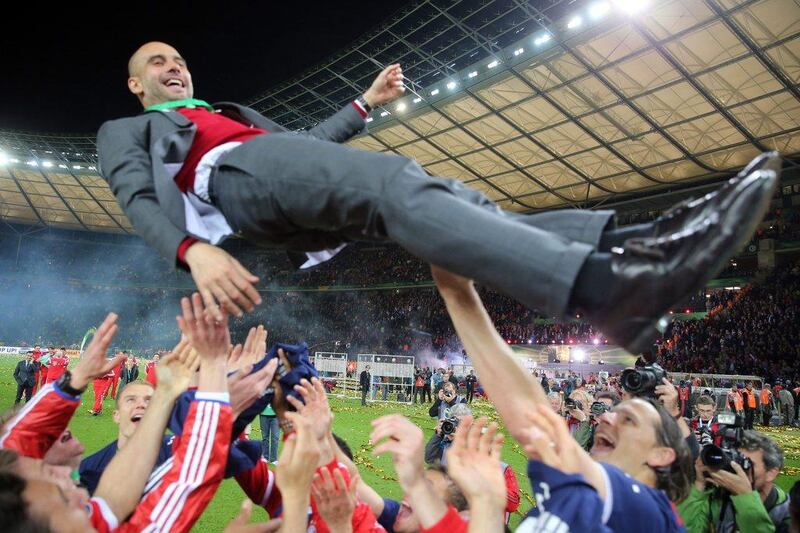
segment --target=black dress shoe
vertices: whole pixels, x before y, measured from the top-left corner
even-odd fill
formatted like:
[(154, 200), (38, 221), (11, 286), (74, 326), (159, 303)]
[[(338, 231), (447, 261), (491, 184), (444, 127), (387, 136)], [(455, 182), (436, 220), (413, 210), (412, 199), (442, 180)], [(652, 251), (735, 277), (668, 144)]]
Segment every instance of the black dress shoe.
[(697, 199), (688, 199), (677, 204), (668, 210), (654, 222), (653, 236), (658, 237), (668, 235), (682, 230), (705, 220), (711, 211), (720, 208), (720, 204), (726, 202), (729, 196), (736, 193), (738, 184), (749, 175), (758, 170), (771, 170), (780, 175), (782, 163), (780, 155), (776, 152), (765, 152), (755, 158), (736, 175), (719, 188)]
[(727, 262), (749, 239), (766, 213), (779, 181), (777, 172), (770, 170), (754, 170), (736, 181), (723, 197), (717, 200), (718, 208), (709, 210), (706, 219), (694, 221), (690, 226), (663, 236), (648, 238), (629, 239), (623, 248), (612, 249), (611, 269), (615, 280), (603, 308), (585, 311), (588, 319), (613, 342), (636, 355), (651, 346), (654, 340), (668, 323), (664, 316), (668, 309), (690, 294), (697, 292), (725, 266)]

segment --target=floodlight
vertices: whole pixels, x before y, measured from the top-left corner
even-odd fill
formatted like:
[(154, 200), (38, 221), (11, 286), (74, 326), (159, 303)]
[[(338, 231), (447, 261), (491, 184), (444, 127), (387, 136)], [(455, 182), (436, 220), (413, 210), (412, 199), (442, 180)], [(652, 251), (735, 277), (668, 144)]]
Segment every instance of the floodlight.
[(0, 165), (6, 165), (9, 161), (7, 157), (4, 153), (0, 152)]
[(401, 102), (396, 106), (396, 110), (399, 112), (405, 111), (407, 106), (406, 105), (406, 104)]
[(473, 78), (477, 76), (478, 74), (478, 72), (477, 71), (473, 71), (468, 74), (468, 78)]
[(551, 38), (550, 34), (544, 34), (535, 39), (534, 43), (538, 46), (540, 46), (550, 41), (552, 39)]
[(419, 97), (417, 97), (413, 99), (413, 103), (416, 103), (414, 104), (421, 102), (422, 99)]
[(590, 16), (594, 19), (598, 19), (606, 15), (610, 9), (610, 5), (606, 2), (602, 1), (594, 4), (589, 8), (589, 12)]
[(499, 61), (498, 60), (494, 60), (488, 64), (487, 67), (491, 69), (496, 67), (499, 65)]
[(435, 89), (431, 91), (431, 96), (435, 96), (439, 94), (439, 89)]
[(80, 165), (73, 165), (73, 167), (71, 168), (78, 170), (82, 169), (82, 166)]
[(569, 29), (574, 29), (579, 27), (582, 23), (583, 22), (581, 17), (579, 16), (574, 16), (574, 17), (570, 19), (567, 25), (568, 30)]
[(46, 168), (50, 168), (53, 167), (53, 163), (49, 161), (44, 161), (42, 165), (42, 166)]
[(390, 113), (388, 111), (384, 111), (380, 113), (381, 118), (382, 117), (385, 117), (389, 115)]
[(638, 13), (642, 11), (647, 7), (648, 1), (646, 0), (613, 0), (616, 7), (625, 13), (630, 15)]
[(572, 351), (572, 355), (573, 355), (575, 360), (579, 361), (583, 361), (584, 360), (586, 356), (586, 352), (582, 349), (576, 349)]
[(29, 160), (31, 161), (27, 161), (26, 164), (33, 167), (37, 167), (38, 165), (38, 163), (34, 160)]
[(457, 84), (455, 81), (451, 81), (447, 83), (446, 86), (449, 90), (452, 90), (456, 88)]
[(514, 51), (514, 56), (518, 56), (524, 52), (524, 50), (523, 48), (519, 48)]

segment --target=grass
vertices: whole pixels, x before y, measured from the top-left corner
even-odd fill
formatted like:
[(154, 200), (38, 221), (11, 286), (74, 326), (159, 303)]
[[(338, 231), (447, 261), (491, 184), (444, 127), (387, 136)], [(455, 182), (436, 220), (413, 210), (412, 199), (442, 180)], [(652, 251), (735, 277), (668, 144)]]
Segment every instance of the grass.
[[(428, 405), (404, 405), (375, 403), (361, 408), (359, 400), (332, 397), (331, 402), (334, 413), (334, 431), (349, 443), (364, 480), (384, 496), (401, 500), (402, 492), (395, 479), (394, 472), (389, 456), (376, 458), (372, 456), (368, 440), (371, 420), (386, 414), (398, 412), (408, 417), (425, 430), (427, 438), (433, 433), (434, 420), (427, 415)], [(86, 447), (86, 455), (93, 453), (116, 438), (117, 429), (111, 417), (113, 410), (113, 400), (106, 400), (103, 415), (94, 418), (87, 413), (93, 402), (91, 387), (83, 397), (82, 404), (73, 418), (70, 428)], [(194, 531), (222, 531), (230, 520), (236, 516), (244, 495), (234, 480), (226, 480), (222, 485), (195, 527)], [(800, 431), (780, 428), (767, 431), (771, 436), (777, 440), (786, 453), (786, 466), (777, 483), (787, 491), (800, 477)], [(532, 504), (530, 485), (526, 472), (526, 460), (522, 451), (514, 442), (508, 442), (503, 452), (503, 461), (509, 464), (516, 472), (522, 493), (522, 504), (519, 512), (512, 517), (511, 524), (513, 530)], [(2, 357), (0, 364), (0, 409), (12, 406), (16, 389), (12, 373), (18, 358)], [(472, 406), (477, 415), (497, 419), (492, 405), (477, 399)], [(266, 513), (261, 509), (255, 509), (253, 520), (267, 520)], [(250, 435), (251, 439), (261, 439), (257, 420)]]

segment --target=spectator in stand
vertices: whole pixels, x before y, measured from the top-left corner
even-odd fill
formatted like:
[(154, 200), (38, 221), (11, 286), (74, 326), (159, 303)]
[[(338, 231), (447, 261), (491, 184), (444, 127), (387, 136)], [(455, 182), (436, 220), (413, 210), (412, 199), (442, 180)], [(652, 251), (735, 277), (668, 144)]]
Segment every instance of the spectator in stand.
[(58, 350), (50, 357), (46, 383), (50, 383), (59, 379), (67, 370), (69, 363), (69, 357), (67, 356), (65, 347), (62, 347)]
[(472, 403), (474, 392), (475, 387), (477, 383), (477, 378), (475, 375), (474, 369), (471, 369), (469, 374), (467, 375), (465, 379), (467, 395), (466, 398), (467, 403)]
[(17, 385), (17, 391), (14, 404), (18, 406), (24, 393), (26, 404), (31, 398), (33, 390), (36, 384), (37, 374), (37, 370), (39, 363), (35, 361), (33, 352), (29, 352), (26, 356), (24, 360), (19, 361), (16, 366), (13, 375)]

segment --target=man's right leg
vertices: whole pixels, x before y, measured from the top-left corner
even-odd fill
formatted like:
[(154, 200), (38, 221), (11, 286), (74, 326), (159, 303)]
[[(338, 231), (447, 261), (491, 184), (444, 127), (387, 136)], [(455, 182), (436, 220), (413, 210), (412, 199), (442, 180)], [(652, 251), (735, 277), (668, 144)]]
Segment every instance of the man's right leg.
[(26, 387), (23, 385), (18, 384), (16, 396), (14, 404), (17, 405), (19, 404), (21, 400)]
[(25, 397), (25, 404), (29, 402), (33, 394), (33, 392), (34, 386), (26, 386), (24, 391)]

